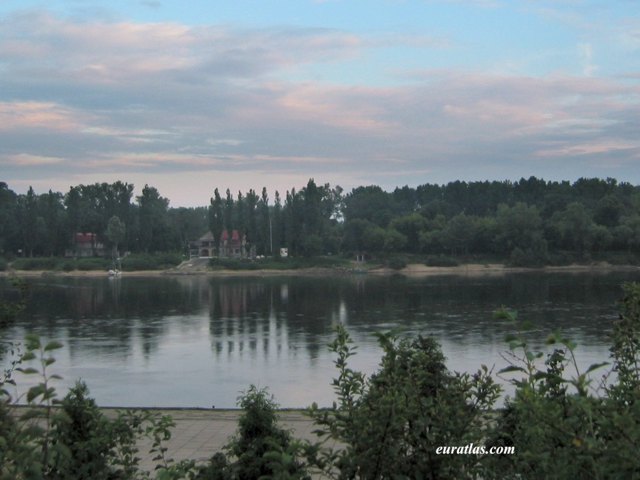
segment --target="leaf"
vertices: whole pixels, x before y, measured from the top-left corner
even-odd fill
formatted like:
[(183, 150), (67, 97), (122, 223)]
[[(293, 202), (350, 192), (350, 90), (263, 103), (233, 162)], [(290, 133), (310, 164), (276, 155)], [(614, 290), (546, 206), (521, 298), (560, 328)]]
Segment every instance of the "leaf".
[(514, 342), (519, 339), (518, 338), (516, 335), (512, 334), (507, 334), (505, 337), (505, 342), (509, 343)]
[(28, 350), (36, 350), (40, 349), (41, 345), (40, 339), (38, 335), (34, 334), (27, 334), (25, 337), (25, 345)]
[(25, 368), (16, 368), (16, 371), (26, 375), (36, 374), (40, 373), (38, 370), (32, 367), (29, 367)]
[(49, 341), (44, 348), (44, 351), (50, 351), (62, 348), (63, 346), (63, 344), (59, 342), (55, 341)]
[(41, 384), (30, 388), (28, 392), (27, 393), (27, 402), (30, 403), (36, 398), (41, 395), (45, 394), (45, 390), (44, 385)]
[(498, 372), (498, 374), (514, 372), (519, 372), (526, 373), (526, 371), (521, 367), (515, 365), (511, 365), (502, 369)]
[(589, 374), (591, 372), (600, 368), (604, 366), (609, 365), (609, 362), (600, 362), (592, 364), (591, 364), (586, 371), (585, 374)]
[(36, 358), (35, 354), (32, 352), (27, 352), (22, 355), (22, 361), (28, 361), (32, 360)]
[(531, 362), (542, 357), (542, 352), (538, 352), (526, 351), (526, 353), (525, 354), (528, 361)]

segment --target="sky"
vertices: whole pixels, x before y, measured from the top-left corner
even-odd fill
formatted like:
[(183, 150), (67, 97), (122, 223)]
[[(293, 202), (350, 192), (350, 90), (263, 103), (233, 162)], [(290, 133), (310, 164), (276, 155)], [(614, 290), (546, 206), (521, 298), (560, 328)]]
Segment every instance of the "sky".
[(640, 184), (640, 1), (631, 0), (191, 0), (0, 0), (0, 179), (16, 192), (66, 191), (73, 185), (120, 180), (134, 184), (138, 195), (146, 183), (155, 187), (176, 206), (207, 206), (215, 188), (235, 192), (266, 187), (270, 193), (302, 188), (311, 177), (318, 184), (341, 185), (346, 192), (360, 185), (379, 185), (385, 189), (451, 181), (516, 180), (534, 175), (547, 180), (575, 180), (581, 177), (600, 177)]

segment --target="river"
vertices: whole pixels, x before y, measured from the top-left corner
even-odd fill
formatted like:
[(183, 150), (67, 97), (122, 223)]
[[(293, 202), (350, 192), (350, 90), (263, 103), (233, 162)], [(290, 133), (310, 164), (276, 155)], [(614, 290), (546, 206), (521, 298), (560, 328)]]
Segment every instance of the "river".
[[(27, 279), (29, 290), (28, 306), (21, 318), (0, 331), (3, 341), (20, 341), (28, 331), (62, 342), (65, 347), (55, 352), (56, 362), (50, 369), (64, 378), (56, 384), (61, 394), (78, 379), (83, 379), (100, 406), (234, 407), (239, 394), (251, 384), (268, 388), (282, 407), (304, 407), (314, 402), (327, 406), (332, 402), (333, 355), (327, 350), (336, 324), (345, 325), (358, 347), (358, 354), (352, 358), (352, 366), (368, 373), (375, 371), (381, 355), (374, 332), (396, 329), (406, 335), (432, 335), (440, 342), (451, 370), (474, 372), (482, 363), (497, 370), (507, 365), (503, 356), (507, 347), (503, 337), (514, 329), (507, 321), (494, 319), (493, 312), (502, 305), (518, 310), (519, 317), (532, 323), (531, 342), (542, 346), (549, 332), (559, 330), (578, 343), (577, 353), (581, 368), (608, 358), (608, 334), (617, 315), (622, 282), (640, 280), (639, 272), (567, 274), (538, 272), (487, 276), (450, 276), (415, 278), (400, 276), (271, 277), (222, 278), (201, 276), (130, 278), (44, 277)], [(9, 299), (14, 293), (7, 278), (0, 279), (0, 295)], [(33, 380), (17, 377), (22, 392)], [(6, 367), (10, 357), (5, 353), (0, 362)]]

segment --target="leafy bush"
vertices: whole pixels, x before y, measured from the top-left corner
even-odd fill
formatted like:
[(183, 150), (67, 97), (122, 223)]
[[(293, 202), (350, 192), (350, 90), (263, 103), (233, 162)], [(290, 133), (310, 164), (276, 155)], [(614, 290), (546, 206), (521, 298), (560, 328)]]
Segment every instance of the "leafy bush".
[(393, 256), (389, 258), (388, 259), (386, 263), (389, 268), (396, 270), (400, 270), (406, 267), (407, 265), (407, 260), (405, 257), (401, 256)]
[(454, 267), (459, 265), (459, 262), (455, 258), (443, 255), (434, 256), (436, 255), (429, 255), (425, 261), (425, 265), (435, 267)]
[(88, 397), (89, 391), (85, 383), (77, 382), (75, 386), (71, 388), (61, 403), (63, 415), (59, 415), (54, 418), (52, 436), (59, 447), (64, 447), (66, 455), (60, 455), (55, 463), (53, 477), (61, 479), (104, 479), (115, 478), (115, 471), (110, 464), (114, 462), (112, 450), (115, 446), (115, 438), (111, 430), (111, 424), (99, 410), (94, 400)]
[(57, 270), (60, 263), (60, 259), (56, 257), (35, 257), (33, 258), (18, 258), (12, 262), (11, 267), (16, 270), (24, 270), (28, 271), (37, 270)]
[(229, 454), (231, 461), (219, 453), (213, 456), (208, 466), (201, 469), (199, 479), (227, 479), (250, 480), (262, 478), (303, 479), (308, 477), (305, 467), (298, 461), (301, 445), (292, 440), (290, 433), (277, 425), (277, 410), (278, 406), (265, 389), (257, 389), (253, 384), (238, 400), (238, 404), (244, 411), (239, 419), (237, 434), (225, 448)]
[(257, 270), (259, 267), (255, 261), (249, 259), (229, 258), (212, 258), (209, 262), (209, 266), (214, 269), (242, 270)]
[(125, 271), (158, 270), (172, 268), (181, 263), (183, 257), (178, 253), (157, 253), (153, 254), (131, 254), (122, 259), (122, 269)]
[(379, 334), (379, 341), (384, 353), (379, 371), (370, 378), (348, 367), (348, 358), (355, 354), (352, 342), (345, 329), (338, 327), (336, 340), (331, 344), (331, 350), (338, 355), (336, 362), (338, 377), (333, 382), (338, 400), (331, 409), (323, 410), (314, 405), (309, 412), (321, 429), (319, 435), (345, 446), (337, 449), (322, 450), (319, 445), (311, 453), (310, 462), (327, 473), (337, 469), (341, 478), (460, 478), (464, 471), (469, 478), (482, 470), (480, 460), (473, 455), (445, 456), (436, 454), (436, 447), (442, 445), (459, 445), (473, 442), (480, 443), (486, 433), (486, 417), (499, 394), (499, 388), (494, 384), (485, 366), (473, 376), (448, 372), (438, 343), (431, 338), (402, 339), (390, 334)]
[[(31, 479), (74, 480), (112, 479), (132, 480), (149, 478), (146, 472), (140, 471), (137, 442), (143, 435), (153, 440), (150, 452), (157, 463), (158, 479), (194, 478), (196, 473), (195, 462), (189, 460), (175, 463), (165, 455), (167, 449), (162, 444), (171, 437), (172, 419), (149, 412), (122, 411), (114, 420), (107, 420), (98, 409), (94, 400), (88, 397), (88, 389), (82, 382), (77, 383), (62, 401), (58, 401), (56, 389), (51, 384), (60, 377), (49, 373), (48, 368), (56, 362), (51, 353), (62, 346), (54, 341), (43, 344), (37, 336), (27, 335), (24, 344), (25, 350), (0, 379), (0, 480)], [(18, 371), (25, 375), (39, 377), (40, 381), (30, 388), (24, 396), (17, 399), (13, 398), (7, 386), (15, 383), (12, 377), (13, 371)], [(25, 399), (28, 407), (18, 416), (13, 416), (10, 409), (14, 401)], [(40, 367), (25, 366), (35, 361)], [(59, 404), (61, 409), (52, 409)]]
[[(640, 435), (640, 285), (626, 285), (621, 317), (614, 327), (611, 357), (617, 379), (592, 393), (593, 387), (590, 375), (607, 363), (596, 363), (581, 372), (576, 361), (575, 343), (556, 334), (549, 337), (548, 343), (554, 348), (547, 356), (542, 368), (537, 364), (544, 356), (544, 352), (532, 350), (522, 334), (510, 337), (512, 364), (501, 372), (519, 375), (511, 380), (516, 388), (515, 396), (507, 402), (506, 407), (499, 415), (494, 434), (490, 442), (496, 445), (510, 445), (515, 447), (517, 455), (491, 458), (488, 478), (591, 478), (636, 478), (640, 472), (640, 461), (637, 455), (637, 447)], [(506, 318), (515, 319), (513, 313), (502, 313)]]
[(317, 256), (315, 257), (271, 257), (255, 259), (219, 258), (212, 258), (209, 262), (209, 266), (214, 269), (245, 270), (269, 269), (276, 270), (293, 270), (309, 268), (338, 268), (348, 266), (348, 261), (341, 257), (337, 256)]
[[(111, 267), (111, 261), (105, 258), (93, 257), (89, 258), (80, 258), (76, 260), (74, 265), (75, 269), (83, 271), (101, 270), (104, 271)], [(66, 263), (63, 267), (66, 271)]]

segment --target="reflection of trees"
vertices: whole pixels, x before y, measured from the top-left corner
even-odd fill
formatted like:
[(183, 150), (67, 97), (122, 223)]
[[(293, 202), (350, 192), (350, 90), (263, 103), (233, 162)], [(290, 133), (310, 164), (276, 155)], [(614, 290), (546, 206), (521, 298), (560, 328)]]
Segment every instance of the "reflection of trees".
[(68, 338), (64, 339), (68, 346), (71, 356), (82, 355), (83, 351), (90, 350), (92, 354), (127, 355), (131, 353), (133, 339), (138, 337), (143, 353), (147, 355), (155, 351), (168, 326), (170, 315), (188, 315), (198, 311), (203, 301), (203, 289), (198, 288), (198, 282), (192, 279), (174, 278), (121, 278), (117, 280), (106, 278), (54, 278), (45, 280), (31, 280), (31, 293), (25, 313), (29, 323), (29, 329), (52, 338), (60, 338), (62, 330), (66, 330)]
[(292, 278), (236, 279), (211, 279), (210, 328), (214, 350), (218, 355), (249, 350), (254, 355), (267, 358), (272, 354), (277, 355), (286, 350), (301, 348), (306, 349), (311, 358), (316, 358), (320, 350), (324, 350), (334, 322), (340, 317), (341, 293), (348, 280), (336, 278), (324, 279), (298, 277)]
[(528, 274), (494, 277), (431, 277), (419, 279), (400, 276), (381, 277), (283, 278), (255, 279), (209, 279), (210, 332), (215, 355), (243, 355), (248, 351), (254, 356), (266, 359), (283, 351), (301, 348), (314, 360), (325, 349), (335, 323), (345, 321), (354, 332), (365, 334), (400, 326), (404, 331), (438, 335), (458, 344), (502, 344), (503, 336), (514, 327), (493, 320), (493, 311), (503, 305), (519, 310), (522, 317), (536, 324), (540, 332), (550, 332), (560, 327), (567, 330), (578, 329), (581, 335), (602, 337), (602, 325), (597, 318), (585, 318), (583, 311), (599, 311), (606, 317), (614, 308), (609, 299), (619, 290), (620, 275), (611, 281), (586, 275), (565, 275)]

